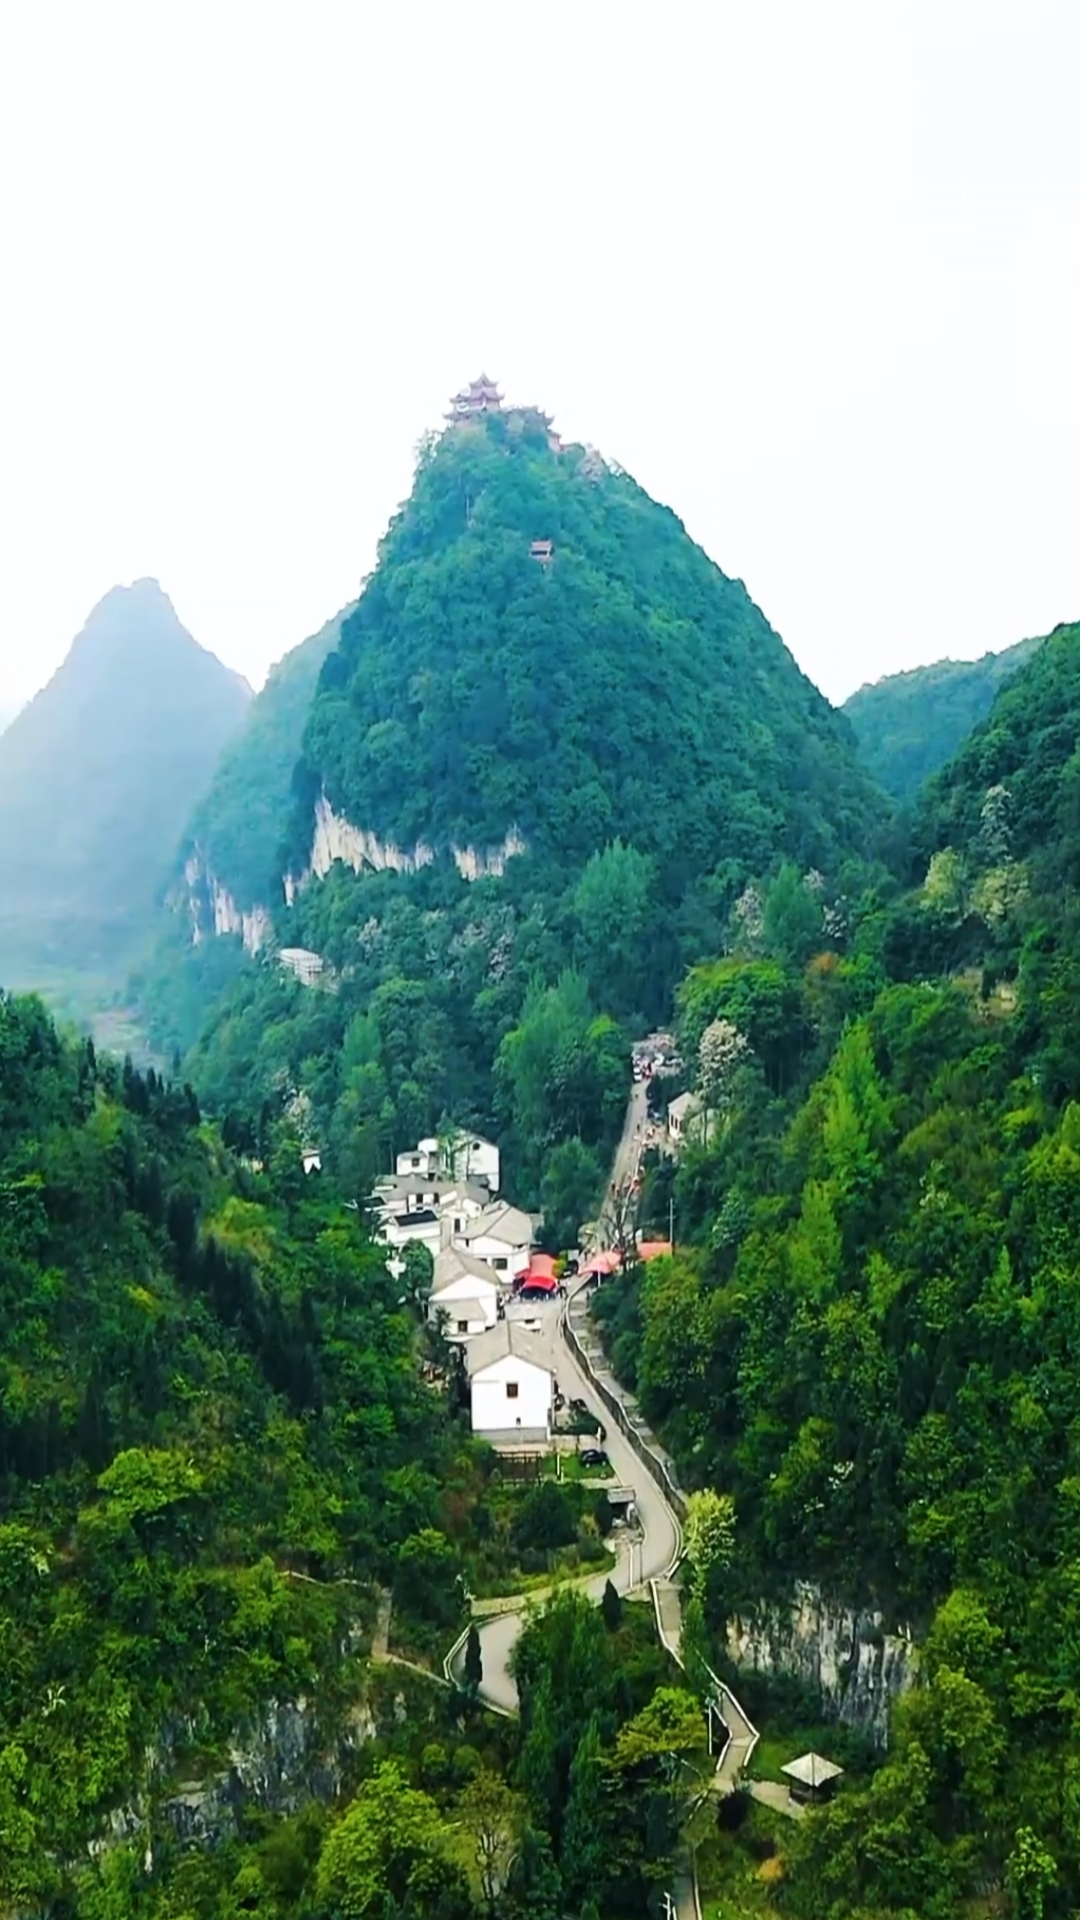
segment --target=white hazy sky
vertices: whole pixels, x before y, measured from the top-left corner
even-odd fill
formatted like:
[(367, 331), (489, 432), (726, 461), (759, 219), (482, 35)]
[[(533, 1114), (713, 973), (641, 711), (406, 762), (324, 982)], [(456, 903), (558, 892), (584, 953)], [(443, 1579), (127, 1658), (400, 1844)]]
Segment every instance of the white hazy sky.
[(296, 3), (38, 0), (0, 10), (0, 707), (32, 692), (56, 666), (94, 601), (115, 582), (157, 574), (196, 637), (252, 679), (353, 594), (390, 513), (408, 490), (415, 442), (457, 387), (484, 367), (512, 398), (545, 404), (565, 434), (595, 443), (676, 510), (722, 568), (744, 580), (808, 673), (835, 699), (881, 673), (951, 653), (972, 656), (1080, 614), (1080, 7), (1072, 0), (595, 0)]

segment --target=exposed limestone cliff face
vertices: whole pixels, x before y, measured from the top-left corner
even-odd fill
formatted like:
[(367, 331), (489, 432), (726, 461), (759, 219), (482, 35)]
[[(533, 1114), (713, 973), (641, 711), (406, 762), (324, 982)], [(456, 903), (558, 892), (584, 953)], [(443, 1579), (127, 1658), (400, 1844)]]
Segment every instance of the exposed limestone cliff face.
[(214, 879), (211, 886), (215, 935), (240, 935), (246, 951), (253, 955), (259, 952), (272, 935), (272, 921), (269, 913), (265, 908), (258, 906), (248, 911), (241, 911), (221, 884)]
[(336, 1736), (328, 1741), (321, 1732), (314, 1704), (302, 1698), (295, 1701), (271, 1703), (259, 1719), (236, 1735), (229, 1749), (227, 1766), (203, 1779), (179, 1785), (157, 1802), (157, 1816), (184, 1844), (211, 1845), (236, 1832), (240, 1809), (247, 1802), (281, 1813), (291, 1812), (307, 1797), (330, 1801), (342, 1792), (348, 1758), (378, 1734), (376, 1715), (365, 1700), (352, 1708)]
[(798, 1581), (789, 1605), (764, 1604), (751, 1615), (733, 1618), (728, 1625), (728, 1653), (740, 1669), (790, 1676), (819, 1696), (826, 1711), (844, 1724), (858, 1728), (882, 1748), (887, 1744), (889, 1712), (893, 1703), (916, 1683), (918, 1655), (913, 1638), (903, 1629), (885, 1632), (883, 1614), (866, 1610), (855, 1610), (826, 1599), (816, 1585)]
[(120, 1845), (134, 1845), (141, 1851), (146, 1871), (152, 1871), (154, 1836), (166, 1831), (183, 1846), (210, 1847), (237, 1835), (245, 1806), (287, 1815), (312, 1798), (328, 1804), (354, 1789), (357, 1757), (366, 1744), (398, 1727), (406, 1719), (419, 1725), (437, 1715), (437, 1684), (392, 1669), (366, 1669), (357, 1699), (343, 1714), (339, 1709), (329, 1722), (311, 1698), (270, 1702), (249, 1724), (233, 1731), (225, 1761), (197, 1778), (183, 1778), (181, 1756), (194, 1745), (194, 1728), (180, 1720), (167, 1725), (146, 1755), (146, 1775), (128, 1803), (110, 1812), (104, 1829), (89, 1846), (91, 1856), (99, 1856)]
[(196, 851), (187, 860), (184, 871), (187, 909), (191, 920), (193, 946), (199, 946), (206, 937), (239, 936), (247, 952), (254, 956), (271, 940), (273, 931), (271, 915), (265, 907), (257, 906), (249, 910), (242, 910), (216, 876), (206, 868), (200, 853)]
[[(313, 839), (309, 872), (319, 878), (325, 877), (336, 860), (350, 866), (358, 873), (364, 866), (377, 871), (390, 870), (409, 874), (433, 863), (436, 856), (433, 846), (421, 840), (409, 850), (381, 841), (374, 832), (358, 827), (336, 813), (324, 794), (316, 801)], [(449, 849), (461, 875), (468, 881), (503, 873), (510, 857), (526, 852), (525, 843), (515, 829), (510, 831), (499, 846), (482, 849), (453, 846)], [(286, 881), (286, 897), (291, 900), (295, 882)]]
[[(285, 904), (291, 906), (301, 885), (311, 877), (324, 878), (339, 860), (358, 873), (363, 869), (413, 873), (433, 863), (437, 855), (432, 845), (420, 840), (412, 849), (401, 849), (335, 813), (325, 794), (316, 802), (310, 864), (303, 876), (285, 875), (282, 882)], [(185, 907), (190, 919), (192, 945), (199, 946), (207, 937), (239, 936), (248, 954), (256, 955), (274, 940), (271, 909), (261, 905), (242, 910), (196, 848), (185, 862), (183, 891), (173, 901)], [(498, 847), (451, 846), (450, 852), (463, 878), (469, 881), (503, 874), (509, 859), (526, 851), (524, 839), (512, 828)]]

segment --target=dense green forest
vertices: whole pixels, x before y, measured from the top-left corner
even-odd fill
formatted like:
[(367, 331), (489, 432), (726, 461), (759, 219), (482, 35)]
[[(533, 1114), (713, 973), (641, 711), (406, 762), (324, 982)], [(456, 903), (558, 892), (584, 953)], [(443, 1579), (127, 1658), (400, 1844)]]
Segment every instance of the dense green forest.
[(127, 972), (152, 932), (156, 904), (193, 807), (213, 775), (220, 754), (241, 726), (250, 702), (250, 688), (188, 635), (155, 580), (112, 590), (95, 608), (56, 675), (0, 736), (0, 942), (4, 985), (45, 987), (83, 1012), (100, 1006), (125, 983)]
[(1003, 1884), (1019, 1916), (1072, 1911), (1080, 1894), (1078, 1688), (1075, 1585), (1080, 1546), (1076, 1504), (1080, 1264), (1080, 1048), (1077, 1041), (1080, 627), (1058, 629), (998, 696), (989, 716), (926, 791), (914, 833), (912, 890), (858, 901), (843, 942), (800, 941), (791, 908), (718, 960), (691, 970), (678, 993), (682, 1046), (710, 1115), (677, 1164), (654, 1160), (644, 1206), (660, 1222), (674, 1197), (679, 1256), (650, 1265), (629, 1287), (606, 1287), (597, 1308), (616, 1365), (666, 1437), (691, 1484), (713, 1484), (734, 1496), (739, 1550), (711, 1599), (712, 1624), (801, 1577), (915, 1626), (923, 1645), (923, 1685), (896, 1709), (890, 1755), (871, 1783), (806, 1824), (786, 1849), (785, 1907), (809, 1920), (957, 1913), (985, 1887)]
[(237, 1158), (200, 1115), (192, 1089), (98, 1059), (91, 1043), (62, 1040), (37, 1000), (0, 1001), (0, 1634), (0, 1902), (8, 1912), (70, 1920), (215, 1920), (241, 1914), (466, 1920), (493, 1910), (491, 1834), (514, 1869), (502, 1914), (556, 1918), (592, 1879), (576, 1837), (604, 1780), (622, 1783), (603, 1867), (621, 1905), (638, 1901), (676, 1843), (683, 1792), (669, 1780), (665, 1758), (680, 1745), (701, 1747), (701, 1718), (676, 1690), (647, 1618), (567, 1599), (539, 1618), (520, 1645), (521, 1728), (488, 1722), (468, 1700), (368, 1660), (379, 1588), (389, 1590), (409, 1650), (454, 1634), (465, 1584), (544, 1552), (575, 1534), (598, 1551), (596, 1526), (555, 1482), (517, 1488), (501, 1483), (489, 1450), (470, 1439), (452, 1361), (327, 1182), (303, 1177), (295, 1137), (268, 1122), (257, 1165)]
[[(171, 1077), (117, 1065), (56, 1031), (38, 1002), (0, 998), (0, 1632), (0, 1905), (45, 1920), (351, 1920), (620, 1920), (655, 1903), (688, 1830), (706, 1863), (744, 1861), (739, 1895), (717, 1880), (723, 1913), (772, 1920), (1061, 1920), (1080, 1903), (1077, 1377), (1080, 1217), (1080, 626), (1032, 644), (979, 722), (899, 822), (858, 762), (847, 725), (816, 696), (754, 606), (622, 472), (555, 443), (529, 411), (496, 415), (431, 442), (356, 609), (279, 669), (188, 835), (240, 909), (272, 911), (272, 932), (254, 961), (227, 937), (188, 948), (175, 914), (141, 991)], [(548, 1244), (567, 1247), (596, 1206), (625, 1111), (632, 1037), (674, 1018), (681, 1064), (651, 1100), (694, 1089), (700, 1105), (680, 1154), (647, 1153), (639, 1222), (678, 1249), (603, 1285), (593, 1311), (613, 1365), (673, 1454), (685, 1486), (721, 1493), (726, 1549), (686, 1591), (690, 1680), (673, 1670), (642, 1607), (566, 1594), (536, 1611), (517, 1646), (518, 1720), (489, 1719), (476, 1700), (478, 1642), (458, 1690), (431, 1678), (474, 1595), (605, 1562), (609, 1503), (580, 1486), (508, 1481), (469, 1433), (460, 1368), (425, 1316), (422, 1261), (393, 1280), (357, 1203), (395, 1150), (453, 1121), (496, 1133), (514, 1200), (543, 1210)], [(834, 1803), (800, 1823), (710, 1801), (696, 1654), (724, 1667), (729, 1619), (790, 1598), (796, 1580), (914, 1632), (920, 1684), (894, 1706), (887, 1754), (858, 1754)], [(320, 797), (341, 821), (410, 857), (404, 870), (306, 872)], [(922, 689), (890, 734), (882, 782), (909, 796)], [(959, 737), (974, 681), (929, 696)], [(300, 986), (278, 949), (318, 956), (317, 985)], [(522, 843), (500, 871), (472, 872), (510, 837)], [(783, 1717), (791, 1699), (774, 1687), (754, 1710)], [(388, 1594), (394, 1642), (372, 1655)], [(313, 1144), (324, 1170), (305, 1180), (300, 1147)]]
[[(653, 501), (627, 476), (572, 446), (555, 452), (534, 416), (493, 414), (431, 442), (421, 457), (411, 497), (383, 539), (379, 563), (322, 674), (305, 739), (305, 783), (294, 836), (294, 865), (306, 865), (311, 843), (310, 798), (323, 788), (337, 813), (402, 848), (497, 847), (512, 830), (565, 874), (606, 844), (621, 839), (654, 865), (657, 898), (674, 904), (720, 866), (758, 868), (782, 848), (805, 865), (828, 867), (871, 836), (882, 815), (872, 787), (856, 767), (849, 728), (805, 677), (741, 585), (726, 578), (688, 536), (675, 515)], [(530, 552), (536, 540), (553, 543), (546, 563)]]
[[(389, 528), (374, 572), (320, 673), (290, 807), (282, 810), (280, 868), (300, 875), (310, 860), (315, 800), (324, 791), (338, 816), (409, 853), (420, 843), (436, 856), (416, 873), (334, 867), (273, 912), (276, 941), (320, 955), (326, 971), (315, 993), (282, 974), (271, 948), (256, 967), (241, 965), (238, 941), (204, 942), (185, 970), (148, 980), (144, 1001), (158, 1046), (191, 1048), (188, 1070), (213, 1110), (303, 1096), (311, 1130), (337, 1175), (358, 1192), (393, 1151), (449, 1118), (500, 1133), (517, 1199), (545, 1209), (560, 1235), (592, 1211), (622, 1114), (631, 1026), (664, 1018), (685, 965), (718, 950), (747, 881), (788, 859), (822, 876), (823, 904), (862, 887), (887, 833), (886, 801), (858, 767), (850, 730), (806, 680), (741, 585), (726, 578), (689, 539), (676, 517), (580, 446), (557, 449), (527, 410), (457, 429), (423, 448), (411, 497)], [(526, 844), (502, 872), (466, 881), (447, 851), (498, 847), (515, 832)], [(552, 541), (549, 560), (532, 556), (532, 540)]]
[[(291, 651), (270, 672), (265, 685), (252, 702), (241, 731), (228, 745), (176, 848), (153, 947), (132, 979), (132, 998), (147, 1011), (148, 1041), (166, 1057), (178, 1046), (184, 1051), (194, 1043), (207, 1010), (244, 965), (240, 938), (214, 939), (213, 887), (222, 888), (238, 915), (263, 907), (280, 895), (280, 850), (292, 798), (292, 783), (310, 706), (323, 662), (338, 640), (343, 615), (339, 615)], [(203, 936), (196, 945), (192, 935), (197, 926)]]
[(911, 801), (926, 778), (944, 766), (975, 726), (986, 716), (1001, 685), (1029, 659), (1042, 640), (1030, 639), (970, 662), (946, 660), (894, 674), (858, 689), (841, 707), (855, 732), (863, 762), (888, 793), (900, 801)]
[(317, 633), (295, 647), (271, 670), (264, 687), (251, 703), (242, 732), (233, 740), (219, 761), (213, 781), (191, 818), (180, 862), (196, 854), (242, 910), (266, 902), (280, 878), (279, 858), (282, 832), (292, 795), (292, 783), (311, 703), (324, 661), (338, 643), (345, 612), (328, 621)]

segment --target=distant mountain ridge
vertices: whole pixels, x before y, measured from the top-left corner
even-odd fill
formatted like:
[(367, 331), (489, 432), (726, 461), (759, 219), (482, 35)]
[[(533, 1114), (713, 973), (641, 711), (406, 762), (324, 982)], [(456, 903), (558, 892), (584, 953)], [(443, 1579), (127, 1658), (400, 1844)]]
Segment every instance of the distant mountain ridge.
[(192, 808), (211, 778), (223, 749), (241, 724), (253, 697), (247, 683), (192, 639), (156, 580), (146, 579), (109, 591), (93, 610), (55, 675), (0, 737), (0, 983), (22, 987), (94, 979), (97, 993), (107, 981), (118, 986), (152, 923), (154, 907)]
[(925, 780), (948, 762), (964, 740), (989, 711), (1000, 686), (1030, 659), (1043, 640), (1033, 637), (969, 662), (947, 659), (884, 677), (857, 690), (841, 707), (854, 729), (864, 764), (890, 795), (899, 800), (911, 799)]
[(916, 819), (916, 844), (922, 857), (949, 848), (975, 872), (1028, 860), (1042, 875), (1041, 891), (1051, 894), (1076, 886), (1080, 870), (1080, 623), (1062, 623), (1045, 639), (1030, 643), (1019, 673), (998, 691), (990, 710), (949, 763), (927, 784)]

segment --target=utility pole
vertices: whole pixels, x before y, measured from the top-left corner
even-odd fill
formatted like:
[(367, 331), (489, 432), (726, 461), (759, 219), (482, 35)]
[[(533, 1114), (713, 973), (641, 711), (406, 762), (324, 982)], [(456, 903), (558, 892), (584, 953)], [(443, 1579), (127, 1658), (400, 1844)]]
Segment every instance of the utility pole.
[(669, 1243), (674, 1253), (674, 1197), (672, 1192), (669, 1196)]

